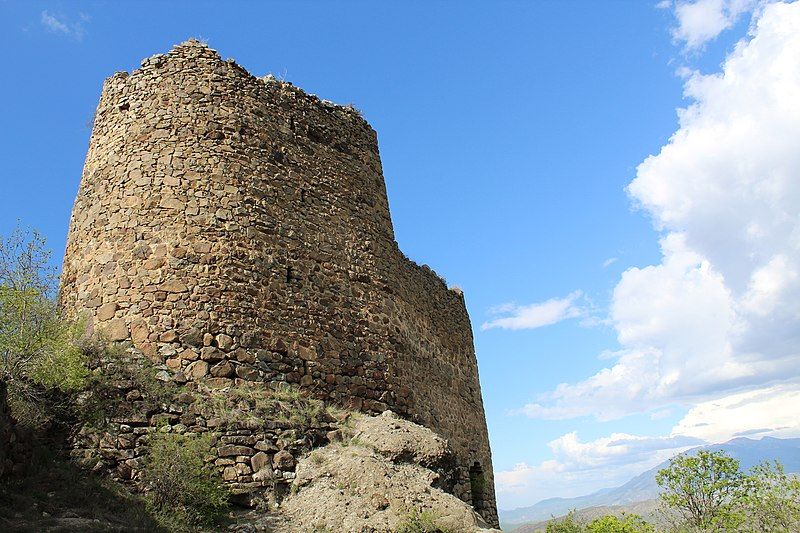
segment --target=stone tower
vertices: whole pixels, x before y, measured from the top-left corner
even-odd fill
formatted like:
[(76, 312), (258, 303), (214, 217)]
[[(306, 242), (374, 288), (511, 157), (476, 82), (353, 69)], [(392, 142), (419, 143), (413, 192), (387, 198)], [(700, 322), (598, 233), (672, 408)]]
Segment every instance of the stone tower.
[(166, 54), (146, 59), (138, 71), (114, 74), (104, 84), (70, 227), (62, 277), (61, 303), (69, 314), (87, 314), (95, 328), (117, 342), (127, 340), (149, 357), (167, 365), (179, 382), (203, 381), (215, 387), (234, 387), (245, 381), (294, 384), (317, 398), (370, 412), (390, 409), (447, 437), (458, 457), (457, 496), (473, 505), (491, 523), (497, 524), (492, 465), (470, 323), (461, 291), (449, 288), (432, 270), (406, 259), (395, 242), (375, 132), (356, 110), (327, 102), (271, 77), (259, 79), (197, 41), (187, 41)]

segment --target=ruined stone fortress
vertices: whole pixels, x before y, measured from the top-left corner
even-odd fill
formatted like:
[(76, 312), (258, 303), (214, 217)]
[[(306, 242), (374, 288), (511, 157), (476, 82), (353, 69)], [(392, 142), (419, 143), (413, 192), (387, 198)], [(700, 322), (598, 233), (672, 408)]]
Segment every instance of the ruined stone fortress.
[[(71, 315), (86, 314), (97, 331), (103, 331), (112, 341), (128, 341), (182, 384), (202, 383), (215, 388), (236, 387), (246, 382), (287, 383), (327, 402), (369, 412), (392, 410), (447, 437), (457, 456), (455, 495), (471, 504), (491, 523), (497, 524), (492, 465), (470, 322), (462, 294), (430, 270), (407, 259), (395, 242), (375, 132), (355, 109), (327, 102), (271, 77), (257, 78), (198, 41), (187, 41), (166, 54), (145, 59), (138, 71), (116, 74), (105, 81), (70, 227), (62, 277), (61, 303)], [(120, 442), (102, 443), (121, 469), (132, 456)], [(246, 464), (225, 480), (245, 486), (255, 480)], [(264, 437), (247, 432), (230, 436), (228, 442), (247, 446)], [(136, 438), (132, 421), (119, 430)], [(251, 449), (277, 453), (274, 446)]]

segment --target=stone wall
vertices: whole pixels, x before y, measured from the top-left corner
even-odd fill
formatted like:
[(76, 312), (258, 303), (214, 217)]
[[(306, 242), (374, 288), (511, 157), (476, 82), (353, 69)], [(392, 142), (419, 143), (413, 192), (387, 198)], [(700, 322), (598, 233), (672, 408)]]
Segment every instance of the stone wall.
[[(202, 381), (175, 383), (165, 364), (153, 364), (129, 344), (123, 356), (92, 364), (92, 372), (103, 371), (102, 385), (96, 382), (82, 402), (88, 421), (70, 436), (70, 456), (79, 464), (95, 472), (104, 472), (119, 481), (145, 488), (142, 482), (152, 439), (167, 434), (209, 436), (216, 452), (205, 459), (216, 467), (224, 483), (238, 503), (248, 506), (269, 505), (278, 502), (288, 491), (295, 474), (296, 459), (337, 437), (339, 430), (338, 420), (316, 400), (304, 398), (286, 384), (274, 391), (265, 383), (240, 383), (236, 389), (211, 389)], [(274, 415), (264, 419), (264, 407), (267, 402), (275, 406)], [(443, 477), (452, 477), (448, 472), (442, 472)], [(306, 408), (306, 416), (297, 417)]]
[[(295, 384), (318, 398), (374, 413), (389, 408), (448, 437), (459, 460), (461, 476), (455, 495), (475, 505), (490, 522), (496, 523), (491, 460), (469, 318), (460, 291), (450, 290), (435, 273), (404, 258), (394, 239), (375, 133), (356, 110), (327, 102), (274, 78), (258, 79), (197, 41), (190, 41), (149, 59), (134, 73), (117, 73), (105, 82), (70, 227), (62, 277), (62, 306), (72, 314), (87, 313), (95, 328), (116, 341), (131, 340), (137, 349), (168, 368), (173, 380), (220, 388), (255, 382)], [(482, 469), (485, 488), (477, 494), (469, 474)]]
[(0, 479), (15, 473), (23, 471), (28, 465), (31, 453), (30, 440), (26, 434), (22, 432), (11, 415), (7, 401), (7, 386), (4, 380), (0, 379)]

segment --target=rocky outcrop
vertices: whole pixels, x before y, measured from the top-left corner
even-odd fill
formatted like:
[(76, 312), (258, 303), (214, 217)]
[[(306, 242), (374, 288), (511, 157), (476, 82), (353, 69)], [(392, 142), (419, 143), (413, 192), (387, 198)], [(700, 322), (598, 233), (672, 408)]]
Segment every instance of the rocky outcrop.
[(441, 488), (450, 482), (447, 477), (454, 459), (453, 452), (446, 441), (428, 429), (404, 420), (388, 411), (377, 417), (357, 417), (352, 426), (343, 428), (341, 437), (331, 444), (315, 450), (299, 462), (290, 494), (281, 506), (281, 512), (287, 519), (287, 532), (328, 531), (388, 533), (403, 530), (403, 526), (424, 523), (437, 526), (443, 530), (461, 532), (487, 531), (488, 523), (471, 507)]

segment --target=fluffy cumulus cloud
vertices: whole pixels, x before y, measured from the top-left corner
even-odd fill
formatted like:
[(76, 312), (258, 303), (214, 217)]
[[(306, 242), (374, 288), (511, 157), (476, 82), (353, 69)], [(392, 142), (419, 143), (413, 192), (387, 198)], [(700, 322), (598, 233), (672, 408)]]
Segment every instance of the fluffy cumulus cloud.
[(692, 407), (672, 431), (673, 435), (698, 438), (711, 442), (725, 441), (733, 437), (745, 436), (755, 438), (766, 435), (777, 437), (795, 437), (800, 435), (800, 386), (796, 383), (783, 383), (755, 390), (733, 394), (721, 398), (700, 403)]
[[(607, 420), (647, 411), (654, 420), (668, 416), (679, 407), (687, 412), (663, 438), (617, 434), (584, 443), (572, 432), (550, 443), (554, 458), (534, 466), (523, 464), (497, 474), (499, 499), (507, 505), (534, 502), (556, 472), (562, 488), (561, 496), (577, 495), (622, 482), (693, 444), (725, 441), (738, 436), (800, 437), (800, 148), (800, 2), (762, 4), (746, 38), (727, 57), (719, 74), (692, 73), (686, 78), (685, 93), (691, 104), (679, 111), (679, 127), (661, 151), (642, 162), (627, 190), (635, 205), (649, 216), (660, 233), (661, 263), (624, 271), (614, 291), (609, 315), (621, 347), (600, 355), (612, 363), (582, 381), (561, 384), (518, 410), (534, 419), (565, 419), (586, 416)], [(692, 47), (723, 30), (747, 3), (692, 1), (696, 13), (679, 3), (676, 10), (685, 28), (681, 38)], [(700, 20), (716, 22), (701, 33)]]
[(688, 50), (694, 50), (700, 48), (707, 42), (712, 40), (725, 30), (733, 26), (743, 14), (755, 9), (765, 1), (763, 0), (679, 0), (674, 3), (668, 0), (658, 4), (663, 8), (673, 8), (677, 23), (672, 32), (674, 38), (679, 42), (683, 42)]
[[(576, 432), (570, 432), (552, 441), (548, 445), (554, 457), (537, 465), (519, 463), (509, 470), (497, 472), (495, 478), (499, 500), (502, 508), (510, 508), (553, 496), (572, 497), (587, 494), (599, 488), (622, 484), (634, 476), (660, 463), (674, 454), (703, 443), (701, 439), (685, 436), (663, 437), (645, 437), (619, 433), (591, 441), (582, 442)], [(552, 483), (555, 476), (559, 480), (560, 492), (554, 493)]]
[[(726, 395), (720, 398), (696, 403), (666, 436), (642, 436), (623, 433), (616, 433), (590, 441), (582, 441), (577, 432), (570, 432), (548, 443), (553, 458), (534, 465), (520, 463), (507, 470), (497, 472), (495, 476), (500, 508), (512, 508), (527, 505), (549, 497), (572, 497), (588, 494), (601, 488), (621, 485), (640, 473), (657, 465), (678, 453), (703, 444), (724, 442), (737, 437), (759, 438), (767, 435), (775, 437), (800, 437), (800, 381), (795, 380), (752, 390)], [(665, 410), (653, 412), (656, 418), (664, 416)], [(558, 486), (554, 488), (552, 479), (558, 479)]]
[(579, 291), (575, 291), (563, 298), (553, 298), (544, 302), (521, 306), (514, 304), (505, 304), (492, 309), (489, 313), (497, 315), (505, 315), (483, 323), (480, 329), (485, 330), (497, 328), (514, 330), (527, 329), (533, 329), (554, 324), (567, 319), (582, 316), (585, 310), (578, 304), (583, 294)]
[(591, 414), (607, 419), (676, 403), (691, 403), (797, 376), (800, 363), (800, 149), (800, 3), (766, 5), (751, 29), (750, 38), (739, 43), (726, 60), (720, 73), (706, 75), (695, 73), (686, 81), (685, 91), (692, 104), (679, 111), (679, 128), (660, 152), (641, 163), (628, 191), (635, 203), (652, 217), (655, 226), (663, 233), (661, 264), (625, 271), (614, 291), (610, 315), (621, 345), (613, 365), (581, 382), (561, 385), (522, 409), (529, 417), (562, 418)]

